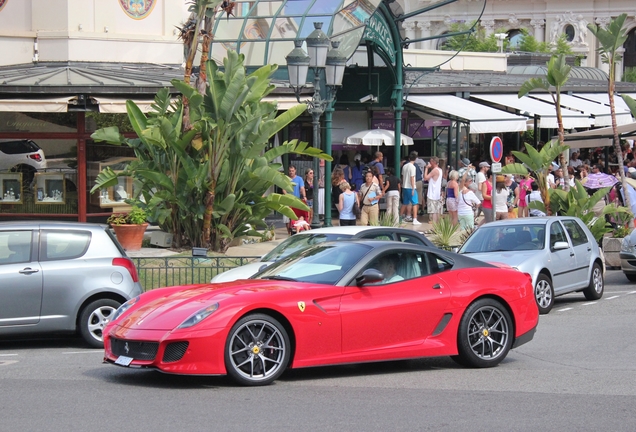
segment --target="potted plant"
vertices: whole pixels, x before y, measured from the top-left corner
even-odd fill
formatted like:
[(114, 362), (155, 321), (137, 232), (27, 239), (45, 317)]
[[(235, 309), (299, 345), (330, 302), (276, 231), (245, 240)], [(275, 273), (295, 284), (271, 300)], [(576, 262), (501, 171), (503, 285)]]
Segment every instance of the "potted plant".
[(612, 229), (609, 236), (604, 236), (602, 240), (602, 247), (605, 258), (605, 263), (608, 268), (620, 268), (620, 252), (623, 238), (627, 236), (631, 233), (631, 228), (628, 226), (632, 219), (632, 215), (628, 213), (614, 214), (615, 229)]
[(140, 251), (144, 234), (148, 226), (147, 219), (147, 212), (143, 209), (137, 206), (133, 206), (131, 210), (127, 213), (115, 213), (110, 216), (107, 221), (112, 227), (121, 246), (127, 251)]

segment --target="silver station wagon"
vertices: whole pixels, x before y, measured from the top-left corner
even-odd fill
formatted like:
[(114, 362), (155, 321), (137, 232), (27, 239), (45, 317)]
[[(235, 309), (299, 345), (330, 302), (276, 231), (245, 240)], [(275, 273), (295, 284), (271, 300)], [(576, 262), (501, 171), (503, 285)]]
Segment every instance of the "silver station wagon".
[(79, 332), (87, 343), (94, 347), (103, 347), (102, 330), (116, 309), (124, 302), (140, 294), (142, 290), (133, 262), (129, 259), (106, 225), (80, 223), (30, 222), (2, 222), (0, 226), (0, 336), (60, 332)]
[(554, 304), (554, 297), (573, 292), (583, 292), (587, 300), (596, 300), (602, 297), (604, 290), (604, 276), (605, 268), (600, 249), (592, 234), (587, 227), (578, 217), (555, 216), (551, 217), (536, 217), (502, 220), (481, 225), (461, 247), (458, 252), (483, 261), (506, 264), (531, 275), (535, 291), (535, 296), (540, 313), (545, 314), (551, 310)]

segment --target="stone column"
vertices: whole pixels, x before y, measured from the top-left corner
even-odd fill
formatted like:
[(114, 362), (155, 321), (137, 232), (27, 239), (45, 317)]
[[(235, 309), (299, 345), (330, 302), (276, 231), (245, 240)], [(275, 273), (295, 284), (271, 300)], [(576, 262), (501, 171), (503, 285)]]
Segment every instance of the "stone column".
[(530, 22), (531, 26), (533, 26), (534, 30), (534, 37), (537, 41), (538, 42), (544, 42), (545, 40), (545, 20), (543, 19), (532, 19)]
[[(417, 21), (417, 27), (420, 31), (420, 38), (431, 37), (431, 30), (430, 32), (431, 24), (430, 20), (425, 21)], [(431, 50), (432, 40), (423, 41), (418, 44), (420, 49), (427, 50)]]
[(485, 31), (485, 36), (487, 37), (494, 33), (495, 20), (493, 19), (482, 19), (480, 22), (481, 26), (484, 27)]
[[(403, 22), (402, 26), (405, 30), (405, 38), (409, 40), (411, 40), (415, 39), (415, 32), (416, 22), (412, 21), (406, 21), (404, 22)], [(409, 45), (407, 49), (412, 47)]]
[(617, 56), (620, 56), (620, 60), (616, 62), (615, 69), (615, 81), (617, 82), (622, 80), (624, 69), (624, 56), (625, 48), (621, 47), (617, 49)]

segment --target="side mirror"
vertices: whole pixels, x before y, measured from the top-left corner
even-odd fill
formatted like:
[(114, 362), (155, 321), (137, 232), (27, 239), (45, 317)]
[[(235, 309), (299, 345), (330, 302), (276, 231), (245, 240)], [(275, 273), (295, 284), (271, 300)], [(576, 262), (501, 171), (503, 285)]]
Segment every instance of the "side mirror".
[(383, 273), (376, 269), (371, 268), (364, 271), (360, 276), (356, 277), (356, 285), (359, 287), (369, 284), (381, 282), (384, 278)]
[(269, 266), (269, 264), (262, 264), (264, 265), (260, 266), (258, 272), (259, 270), (259, 272), (263, 270)]
[(557, 241), (553, 246), (552, 250), (560, 250), (567, 249), (569, 248), (569, 244), (566, 242), (561, 241)]

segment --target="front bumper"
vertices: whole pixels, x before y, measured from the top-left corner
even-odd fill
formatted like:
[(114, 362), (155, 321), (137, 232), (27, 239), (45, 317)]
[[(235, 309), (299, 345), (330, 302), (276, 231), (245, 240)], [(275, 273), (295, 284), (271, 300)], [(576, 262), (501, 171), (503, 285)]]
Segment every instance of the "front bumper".
[(104, 339), (104, 361), (114, 364), (120, 356), (131, 357), (132, 361), (125, 367), (136, 368), (153, 368), (165, 373), (203, 375), (226, 375), (224, 360), (224, 349), (227, 333), (225, 329), (207, 329), (195, 331), (135, 330), (115, 326), (110, 328)]
[(625, 252), (621, 251), (619, 254), (621, 265), (621, 270), (625, 273), (632, 273), (636, 274), (636, 254), (629, 252)]

